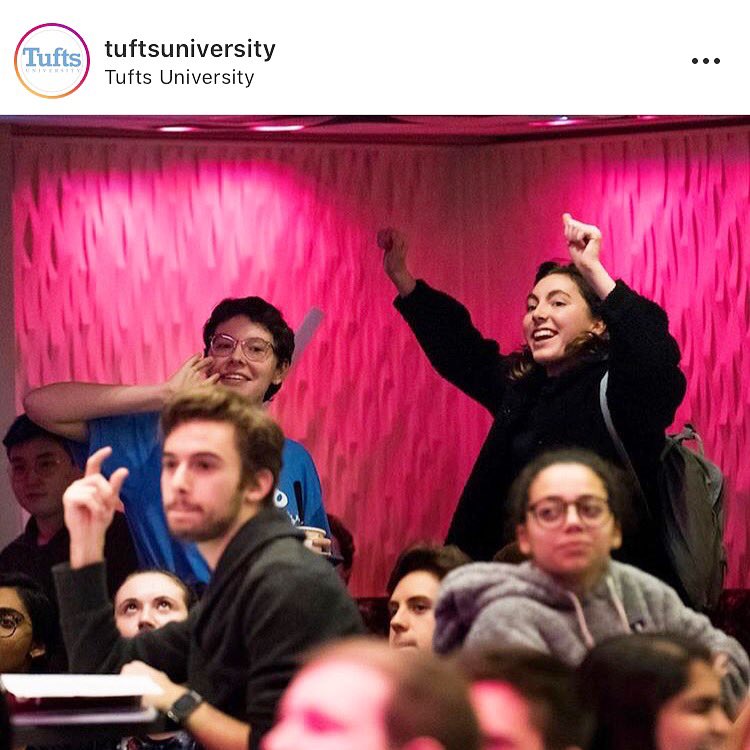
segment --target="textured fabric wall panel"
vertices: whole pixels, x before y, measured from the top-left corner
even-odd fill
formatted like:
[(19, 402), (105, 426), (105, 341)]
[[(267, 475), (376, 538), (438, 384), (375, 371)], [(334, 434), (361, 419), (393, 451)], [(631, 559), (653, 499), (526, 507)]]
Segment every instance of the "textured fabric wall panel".
[(520, 318), (534, 269), (541, 260), (567, 255), (560, 231), (563, 210), (600, 225), (605, 233), (605, 262), (612, 271), (668, 308), (673, 332), (682, 345), (690, 390), (677, 420), (693, 419), (733, 481), (728, 530), (732, 586), (748, 583), (750, 470), (742, 460), (748, 453), (748, 341), (750, 252), (747, 248), (750, 132), (737, 129), (483, 147), (173, 145), (159, 142), (28, 138), (15, 141), (14, 242), (19, 398), (30, 387), (62, 379), (134, 382), (161, 381), (200, 346), (200, 329), (214, 303), (223, 297), (258, 293), (278, 305), (295, 328), (312, 306), (324, 310), (324, 321), (271, 408), (289, 435), (308, 445), (322, 476), (327, 506), (354, 530), (357, 542), (353, 587), (357, 595), (380, 593), (396, 553), (410, 541), (441, 538), (491, 419), (488, 414), (438, 377), (415, 346), (411, 334), (391, 306), (392, 288), (382, 273), (373, 237), (380, 225), (402, 226), (411, 236), (414, 272), (465, 301), (481, 328), (509, 350), (520, 343)]

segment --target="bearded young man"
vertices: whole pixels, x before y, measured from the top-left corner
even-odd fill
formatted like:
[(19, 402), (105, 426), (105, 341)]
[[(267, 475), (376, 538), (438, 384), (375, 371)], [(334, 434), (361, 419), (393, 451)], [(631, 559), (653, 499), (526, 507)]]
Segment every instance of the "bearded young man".
[(118, 635), (104, 586), (103, 539), (128, 470), (120, 467), (106, 480), (99, 470), (110, 449), (103, 448), (90, 457), (84, 478), (72, 484), (64, 495), (65, 519), (71, 538), (71, 564), (55, 569), (64, 635), (73, 670), (148, 673), (161, 685), (163, 693), (148, 701), (192, 734), (206, 750), (255, 747), (272, 724), (278, 699), (295, 671), (300, 654), (315, 644), (362, 630), (358, 612), (329, 562), (303, 547), (304, 534), (294, 529), (283, 512), (273, 507), (273, 493), (278, 481), (284, 436), (273, 420), (235, 391), (220, 387), (183, 392), (167, 405), (162, 414), (164, 441), (161, 486), (167, 525), (175, 538), (195, 542), (213, 573), (204, 596), (185, 622), (177, 622), (128, 640)]

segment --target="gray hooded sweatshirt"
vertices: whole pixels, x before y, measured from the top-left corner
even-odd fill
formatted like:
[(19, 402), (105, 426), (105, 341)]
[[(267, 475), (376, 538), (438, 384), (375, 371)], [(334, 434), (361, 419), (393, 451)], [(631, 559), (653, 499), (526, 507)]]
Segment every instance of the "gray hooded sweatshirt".
[(580, 597), (559, 585), (553, 578), (530, 562), (515, 565), (500, 563), (478, 563), (462, 566), (451, 572), (443, 581), (435, 612), (436, 623), (434, 646), (437, 653), (447, 653), (459, 647), (486, 649), (525, 647), (551, 654), (576, 667), (594, 645), (616, 635), (633, 632), (655, 632), (680, 634), (694, 639), (715, 653), (724, 653), (728, 658), (728, 671), (724, 681), (725, 690), (734, 703), (747, 696), (750, 667), (747, 654), (738, 642), (712, 626), (708, 618), (685, 606), (674, 590), (659, 580), (631, 566), (611, 561), (605, 575), (587, 596)]

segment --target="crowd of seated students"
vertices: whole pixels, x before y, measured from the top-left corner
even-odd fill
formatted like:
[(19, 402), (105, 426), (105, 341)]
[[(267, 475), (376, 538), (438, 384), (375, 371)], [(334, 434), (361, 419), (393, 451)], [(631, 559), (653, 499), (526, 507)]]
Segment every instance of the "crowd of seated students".
[[(732, 723), (747, 693), (750, 665), (742, 647), (684, 604), (665, 583), (611, 558), (629, 510), (628, 484), (617, 469), (588, 451), (548, 451), (523, 469), (509, 497), (522, 563), (473, 563), (458, 548), (418, 543), (399, 555), (387, 584), (391, 643), (354, 640), (305, 656), (316, 643), (361, 632), (353, 604), (329, 562), (305, 546), (305, 539), (271, 503), (284, 438), (273, 422), (230, 391), (197, 389), (183, 393), (165, 410), (165, 465), (162, 486), (170, 528), (182, 538), (194, 538), (225, 587), (234, 585), (223, 564), (246, 560), (242, 548), (231, 553), (233, 538), (252, 526), (273, 548), (266, 568), (250, 586), (246, 580), (235, 591), (264, 623), (254, 623), (249, 637), (263, 639), (263, 655), (241, 637), (218, 672), (205, 646), (220, 649), (248, 624), (240, 611), (217, 618), (221, 633), (211, 636), (212, 607), (189, 616), (196, 595), (175, 573), (151, 569), (128, 575), (107, 607), (104, 560), (106, 531), (115, 515), (124, 469), (105, 478), (99, 471), (107, 450), (98, 451), (62, 495), (70, 546), (67, 562), (55, 570), (66, 638), (74, 669), (112, 671), (136, 658), (153, 666), (128, 665), (124, 671), (145, 671), (161, 682), (167, 696), (158, 706), (167, 713), (184, 697), (192, 698), (177, 732), (121, 740), (111, 748), (261, 747), (266, 750), (317, 746), (428, 749), (455, 747), (619, 750), (636, 746), (661, 750), (725, 750), (742, 747)], [(0, 576), (0, 670), (46, 671), (58, 640), (55, 608), (41, 584), (19, 573)], [(277, 669), (275, 694), (261, 709), (230, 696), (247, 693), (252, 658), (262, 659), (262, 670)], [(293, 630), (294, 618), (318, 619), (315, 636), (303, 639), (291, 633), (287, 651), (272, 645), (279, 628)], [(440, 724), (433, 713), (441, 701), (461, 706), (461, 720)], [(405, 696), (409, 692), (415, 725), (405, 729), (392, 714)], [(217, 704), (206, 725), (190, 719), (209, 701)], [(205, 596), (221, 609), (232, 605), (209, 584)], [(233, 439), (238, 423), (252, 438), (240, 452)], [(326, 609), (302, 602), (302, 589), (326, 600)], [(283, 596), (265, 577), (288, 583), (295, 593)], [(210, 467), (217, 458), (235, 465), (228, 486), (225, 466)], [(227, 507), (217, 505), (217, 492), (230, 488)], [(418, 701), (438, 701), (419, 718)], [(212, 437), (208, 422), (222, 429)]]
[[(750, 663), (742, 646), (684, 603), (644, 521), (621, 470), (585, 447), (527, 452), (532, 432), (547, 429), (540, 405), (589, 398), (608, 371), (615, 418), (629, 389), (650, 387), (641, 362), (623, 353), (646, 330), (656, 353), (632, 349), (662, 369), (658, 381), (671, 393), (654, 393), (649, 438), (655, 446), (685, 388), (663, 311), (610, 278), (599, 261), (599, 231), (565, 216), (564, 229), (574, 267), (546, 268), (528, 297), (526, 359), (508, 361), (473, 329), (465, 308), (410, 276), (403, 236), (390, 229), (379, 238), (387, 270), (400, 292), (398, 307), (441, 372), (484, 404), (498, 407), (512, 397), (528, 402), (519, 440), (505, 433), (500, 411), (448, 535), (459, 546), (418, 543), (401, 552), (386, 583), (390, 637), (367, 640), (355, 603), (346, 589), (354, 557), (354, 539), (339, 518), (326, 518), (310, 455), (258, 407), (279, 390), (291, 362), (295, 339), (278, 310), (258, 297), (224, 301), (215, 308), (203, 331), (204, 353), (190, 358), (166, 383), (153, 386), (53, 384), (30, 394), (25, 404), (40, 426), (23, 414), (11, 426), (4, 440), (15, 499), (31, 516), (24, 533), (0, 553), (0, 672), (61, 670), (67, 657), (71, 671), (147, 674), (163, 691), (144, 699), (172, 721), (170, 732), (114, 739), (109, 749), (414, 750), (741, 750), (750, 720), (747, 699)], [(512, 485), (487, 467), (503, 448), (520, 470)], [(503, 501), (491, 509), (482, 490), (493, 476)], [(650, 492), (651, 454), (633, 457)], [(476, 367), (468, 380), (460, 374), (459, 350), (470, 353)], [(466, 551), (491, 559), (490, 542), (503, 549), (498, 562), (472, 562)], [(629, 539), (627, 560), (643, 563), (650, 573), (611, 557)], [(500, 506), (509, 514), (514, 541), (499, 524)], [(75, 461), (79, 451), (71, 441), (87, 441), (85, 467)], [(297, 526), (322, 528), (324, 541)], [(546, 433), (541, 448), (561, 436)]]

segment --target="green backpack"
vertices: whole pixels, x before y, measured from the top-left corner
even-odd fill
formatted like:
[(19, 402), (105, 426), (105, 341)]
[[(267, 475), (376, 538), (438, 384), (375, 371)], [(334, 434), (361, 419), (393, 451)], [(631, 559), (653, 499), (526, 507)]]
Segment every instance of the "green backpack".
[[(662, 517), (658, 519), (661, 536), (669, 557), (693, 607), (704, 611), (713, 609), (717, 604), (722, 591), (727, 565), (726, 549), (723, 543), (725, 478), (719, 467), (705, 457), (702, 440), (691, 424), (685, 424), (681, 433), (666, 436), (666, 445), (661, 455), (657, 479), (662, 509)], [(600, 407), (609, 433), (625, 466), (633, 478), (647, 508), (648, 504), (637, 476), (626, 450), (615, 429), (606, 400), (607, 372), (600, 382)], [(699, 452), (692, 451), (684, 445), (684, 441), (696, 441)]]

